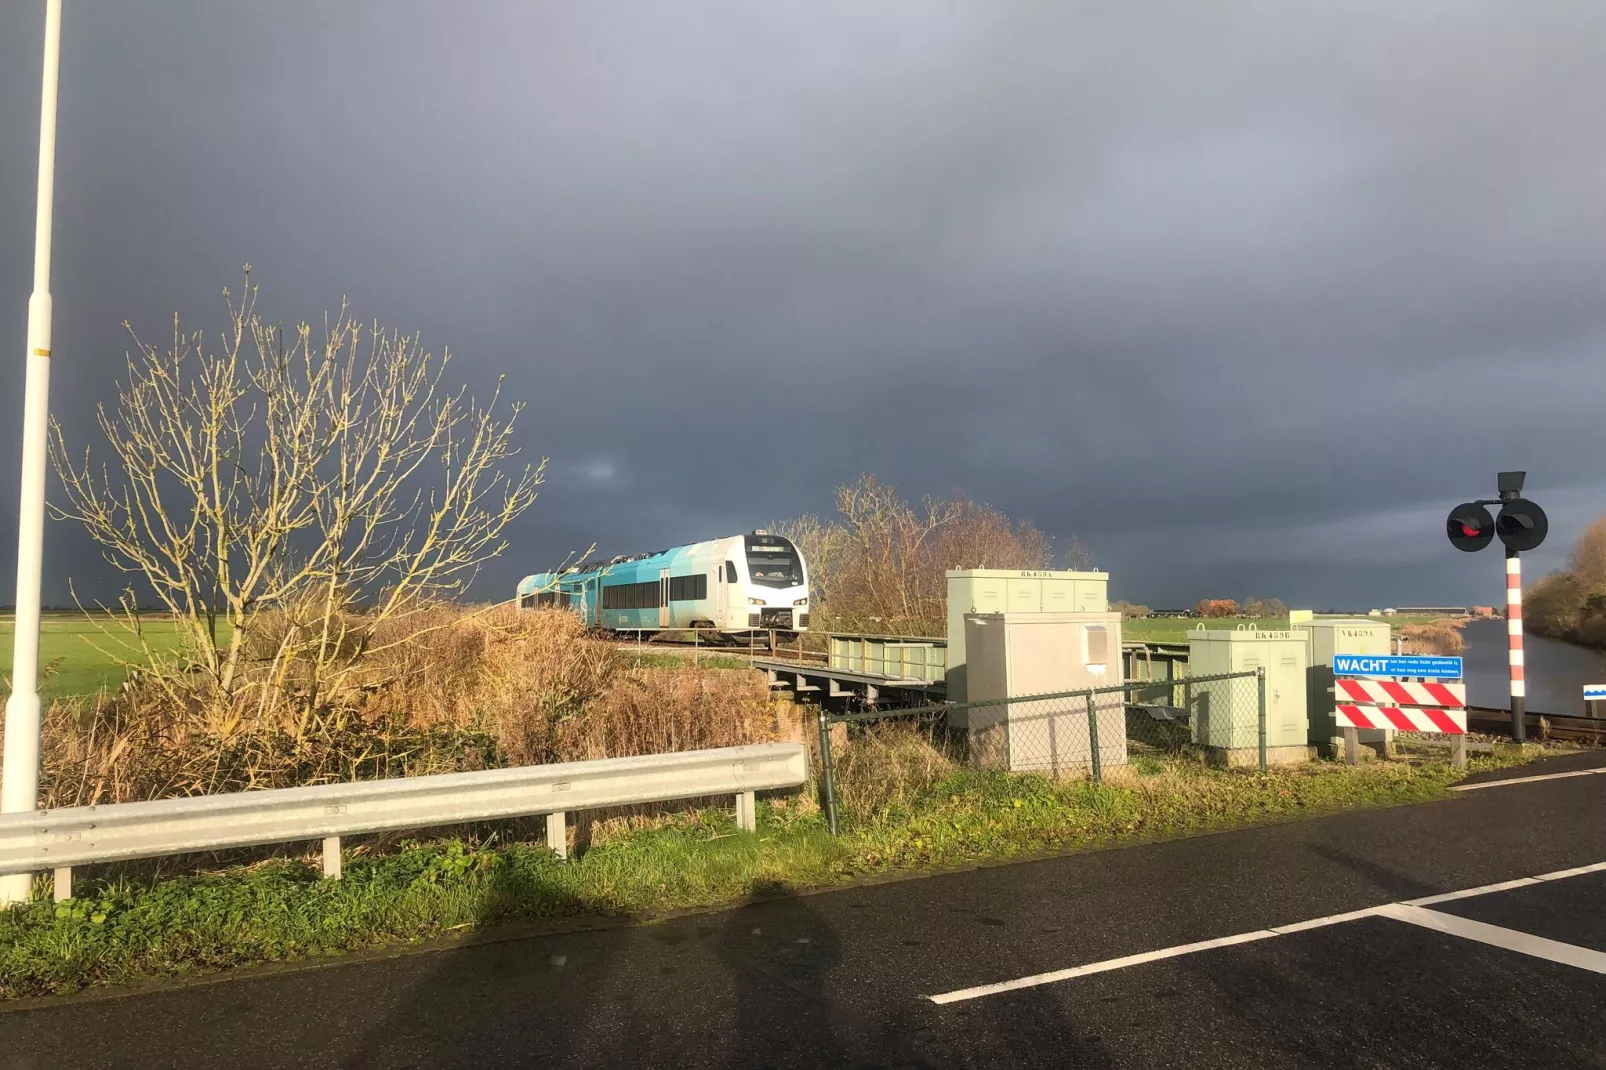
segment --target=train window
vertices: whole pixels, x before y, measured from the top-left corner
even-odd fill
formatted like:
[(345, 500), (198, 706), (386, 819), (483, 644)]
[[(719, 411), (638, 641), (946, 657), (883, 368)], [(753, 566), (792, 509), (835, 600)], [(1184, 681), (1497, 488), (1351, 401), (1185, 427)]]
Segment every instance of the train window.
[(735, 583), (739, 582), (735, 563), (732, 561), (725, 562), (725, 578), (727, 583)]
[(701, 600), (707, 598), (707, 575), (703, 573), (692, 575), (671, 577), (669, 596), (671, 601)]
[(752, 582), (761, 586), (784, 588), (803, 584), (803, 576), (800, 562), (796, 552), (790, 544), (766, 544), (748, 545), (747, 562)]
[(640, 583), (605, 585), (602, 589), (602, 609), (632, 609), (655, 608), (659, 606), (660, 582), (655, 580)]

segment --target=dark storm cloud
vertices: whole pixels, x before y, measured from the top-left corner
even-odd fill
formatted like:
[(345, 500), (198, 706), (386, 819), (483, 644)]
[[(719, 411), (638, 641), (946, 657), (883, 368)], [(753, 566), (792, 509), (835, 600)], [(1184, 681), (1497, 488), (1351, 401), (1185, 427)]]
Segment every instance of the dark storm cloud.
[[(1437, 532), (1449, 504), (1488, 491), (1496, 468), (1527, 467), (1558, 522), (1544, 565), (1602, 505), (1606, 247), (1599, 240), (1606, 148), (1592, 120), (1606, 89), (1606, 10), (1593, 3), (1245, 4), (344, 4), (70, 3), (65, 20), (57, 220), (55, 409), (81, 441), (124, 347), (119, 320), (160, 337), (174, 308), (195, 325), (219, 325), (219, 291), (250, 260), (273, 315), (311, 319), (348, 292), (356, 309), (453, 348), (462, 375), (529, 401), (523, 441), (554, 459), (549, 490), (520, 527), (513, 553), (485, 573), (485, 594), (592, 542), (621, 553), (733, 531), (827, 504), (832, 484), (872, 469), (913, 495), (961, 488), (1063, 537), (1080, 534), (1125, 595), (1160, 604), (1252, 592), (1320, 605), (1489, 600), (1500, 588), (1493, 556), (1453, 557)], [(40, 5), (13, 4), (0, 21), (0, 295), (0, 335), (21, 347), (31, 241)], [(52, 545), (50, 599), (63, 598), (66, 574), (94, 575), (94, 556), (65, 532)], [(13, 545), (16, 434), (0, 435), (0, 538)]]

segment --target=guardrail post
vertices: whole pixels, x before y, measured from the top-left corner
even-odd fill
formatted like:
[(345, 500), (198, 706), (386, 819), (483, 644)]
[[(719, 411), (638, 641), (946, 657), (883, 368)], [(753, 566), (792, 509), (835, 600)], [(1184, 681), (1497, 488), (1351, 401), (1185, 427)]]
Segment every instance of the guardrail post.
[(567, 860), (568, 856), (568, 843), (566, 821), (566, 816), (564, 812), (557, 812), (546, 815), (546, 838), (548, 847), (561, 859)]
[(1101, 759), (1096, 707), (1094, 693), (1090, 689), (1086, 695), (1086, 700), (1091, 758), (1091, 772), (1092, 780), (1096, 783), (1101, 783), (1102, 779)]
[(751, 791), (737, 793), (736, 798), (736, 818), (738, 826), (743, 831), (756, 832), (756, 793)]
[(58, 867), (54, 869), (53, 890), (54, 902), (59, 903), (72, 898), (72, 888), (73, 880), (72, 867)]
[(322, 871), (324, 877), (328, 879), (340, 879), (342, 871), (341, 838), (337, 836), (323, 838)]
[(831, 835), (836, 836), (838, 829), (834, 781), (834, 772), (831, 751), (829, 718), (826, 711), (822, 708), (819, 713), (819, 724), (821, 761), (821, 783), (822, 801)]
[(1451, 752), (1453, 768), (1464, 770), (1467, 766), (1467, 749), (1465, 733), (1451, 734)]
[(1346, 763), (1350, 765), (1358, 765), (1359, 755), (1359, 748), (1358, 729), (1351, 727), (1344, 727), (1343, 732), (1344, 746)]
[(1264, 666), (1257, 666), (1256, 670), (1258, 699), (1258, 766), (1260, 772), (1265, 773), (1268, 767), (1267, 756), (1268, 712), (1266, 671)]

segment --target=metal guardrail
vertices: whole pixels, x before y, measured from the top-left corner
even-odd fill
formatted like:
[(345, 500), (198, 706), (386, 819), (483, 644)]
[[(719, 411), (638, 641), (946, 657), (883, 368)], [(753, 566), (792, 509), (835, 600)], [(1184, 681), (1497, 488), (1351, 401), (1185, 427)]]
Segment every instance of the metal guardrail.
[(567, 856), (566, 812), (728, 794), (737, 795), (737, 823), (748, 832), (755, 828), (755, 791), (802, 786), (808, 775), (806, 750), (800, 743), (773, 743), (675, 753), (489, 770), (18, 813), (0, 816), (0, 875), (55, 869), (57, 900), (70, 897), (72, 866), (297, 841), (324, 840), (324, 876), (339, 877), (341, 836), (443, 826), (500, 818), (547, 815), (547, 842), (562, 858)]

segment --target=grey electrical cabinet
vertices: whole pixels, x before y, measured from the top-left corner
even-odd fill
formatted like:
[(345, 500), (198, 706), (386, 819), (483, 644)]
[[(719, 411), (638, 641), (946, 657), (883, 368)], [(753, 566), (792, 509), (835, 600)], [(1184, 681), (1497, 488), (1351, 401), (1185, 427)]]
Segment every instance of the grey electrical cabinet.
[[(1335, 754), (1342, 743), (1341, 731), (1335, 721), (1334, 675), (1332, 664), (1334, 654), (1387, 655), (1391, 653), (1392, 630), (1389, 624), (1376, 620), (1325, 618), (1294, 623), (1293, 629), (1304, 634), (1307, 648), (1307, 697), (1310, 725), (1310, 741)], [(1394, 734), (1392, 729), (1360, 730), (1359, 741), (1376, 747), (1387, 748)]]
[(1125, 707), (1121, 693), (1094, 696), (1091, 708), (1085, 695), (1014, 703), (1000, 700), (1097, 688), (1121, 684), (1121, 617), (1117, 613), (970, 613), (963, 618), (971, 669), (969, 702), (962, 724), (968, 732), (972, 762), (981, 767), (1063, 774), (1090, 770), (1095, 738), (1101, 766), (1121, 765), (1127, 761)]
[(1287, 764), (1308, 760), (1307, 665), (1306, 636), (1301, 632), (1261, 630), (1251, 625), (1228, 630), (1196, 629), (1187, 633), (1189, 644), (1188, 698), (1195, 742), (1230, 765), (1258, 762), (1260, 727), (1258, 685), (1253, 677), (1193, 683), (1198, 677), (1234, 673), (1249, 673), (1264, 667), (1266, 674), (1266, 742), (1268, 763)]
[(1104, 613), (1108, 611), (1107, 598), (1108, 573), (1040, 570), (969, 569), (947, 571), (947, 625), (948, 641), (946, 683), (948, 699), (954, 702), (965, 702), (969, 692), (966, 669), (966, 615), (973, 613)]

